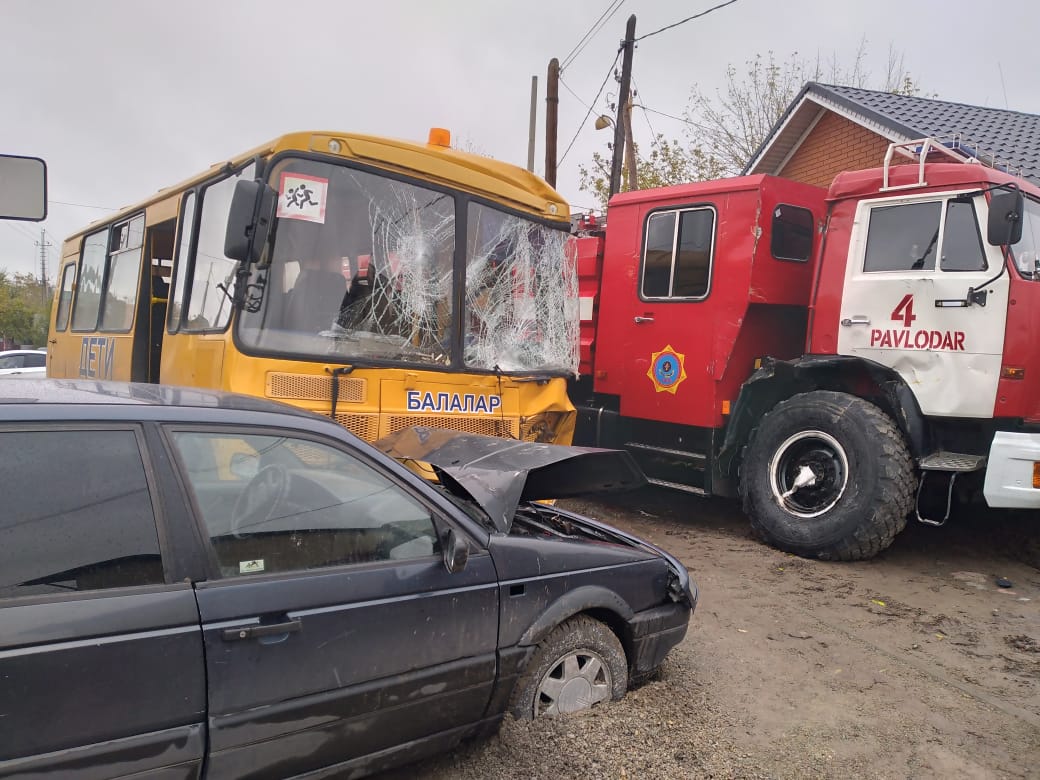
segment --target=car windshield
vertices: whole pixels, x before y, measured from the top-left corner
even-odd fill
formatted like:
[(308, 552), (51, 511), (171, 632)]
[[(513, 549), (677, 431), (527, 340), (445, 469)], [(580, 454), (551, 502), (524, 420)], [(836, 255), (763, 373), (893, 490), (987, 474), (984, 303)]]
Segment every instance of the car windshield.
[[(239, 322), (239, 340), (248, 351), (298, 358), (387, 361), (436, 366), (464, 366), (481, 370), (571, 373), (577, 368), (577, 285), (575, 269), (567, 254), (567, 231), (416, 183), (330, 163), (291, 158), (273, 166), (270, 181), (279, 191), (277, 217), (265, 258), (251, 275), (252, 291), (262, 290), (258, 306), (247, 308)], [(465, 260), (465, 273), (455, 270)]]

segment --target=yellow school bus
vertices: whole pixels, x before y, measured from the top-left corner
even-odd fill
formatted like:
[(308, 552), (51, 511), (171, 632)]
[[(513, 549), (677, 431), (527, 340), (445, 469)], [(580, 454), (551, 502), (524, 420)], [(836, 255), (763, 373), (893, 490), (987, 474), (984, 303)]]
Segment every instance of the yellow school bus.
[(538, 441), (569, 444), (576, 416), (564, 382), (578, 367), (577, 273), (568, 248), (569, 208), (562, 198), (539, 177), (511, 165), (452, 149), (447, 132), (434, 129), (427, 144), (332, 132), (303, 132), (286, 135), (154, 195), (80, 231), (64, 242), (49, 337), (48, 375), (210, 387), (271, 398), (328, 415), (369, 442), (414, 424)]

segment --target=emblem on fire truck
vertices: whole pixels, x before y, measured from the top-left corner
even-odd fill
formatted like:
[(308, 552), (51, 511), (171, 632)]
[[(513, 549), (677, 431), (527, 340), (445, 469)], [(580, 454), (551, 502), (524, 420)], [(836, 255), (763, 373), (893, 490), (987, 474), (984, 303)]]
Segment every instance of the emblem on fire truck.
[(678, 385), (687, 378), (684, 366), (685, 355), (677, 352), (668, 344), (663, 350), (652, 353), (650, 369), (648, 370), (647, 375), (653, 383), (657, 392), (669, 392), (675, 395)]

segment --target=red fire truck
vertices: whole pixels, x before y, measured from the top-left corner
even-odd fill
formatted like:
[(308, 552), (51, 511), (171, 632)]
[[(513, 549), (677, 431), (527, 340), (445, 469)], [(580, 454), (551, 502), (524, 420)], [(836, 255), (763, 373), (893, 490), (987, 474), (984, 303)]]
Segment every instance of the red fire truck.
[(828, 190), (774, 177), (758, 175), (619, 194), (610, 201), (605, 227), (586, 224), (576, 240), (581, 302), (581, 375), (571, 395), (580, 412), (575, 443), (628, 449), (654, 483), (703, 495), (739, 496), (756, 532), (775, 547), (802, 555), (843, 561), (869, 558), (888, 546), (913, 513), (923, 522), (942, 525), (955, 501), (982, 497), (990, 507), (1040, 510), (1040, 187), (976, 162), (965, 154), (929, 139), (891, 147), (882, 168), (839, 174)]

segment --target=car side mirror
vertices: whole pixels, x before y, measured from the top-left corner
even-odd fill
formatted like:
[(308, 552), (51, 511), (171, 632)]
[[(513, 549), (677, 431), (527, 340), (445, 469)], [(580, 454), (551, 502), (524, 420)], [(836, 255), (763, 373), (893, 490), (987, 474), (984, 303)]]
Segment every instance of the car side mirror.
[(0, 155), (0, 219), (7, 219), (33, 221), (43, 221), (47, 215), (47, 173), (45, 161), (39, 158), (8, 155)]
[(278, 193), (261, 179), (238, 181), (235, 186), (228, 217), (224, 248), (225, 255), (232, 259), (252, 264), (259, 261), (267, 241), (274, 220)]
[(1023, 231), (1023, 221), (1024, 197), (1021, 191), (1017, 190), (993, 195), (990, 202), (987, 229), (987, 240), (990, 245), (997, 246), (1005, 245), (1010, 246), (1018, 243), (1021, 239)]
[(462, 571), (468, 562), (469, 552), (469, 543), (457, 534), (454, 529), (450, 529), (445, 536), (443, 546), (444, 563), (447, 570), (452, 574)]

